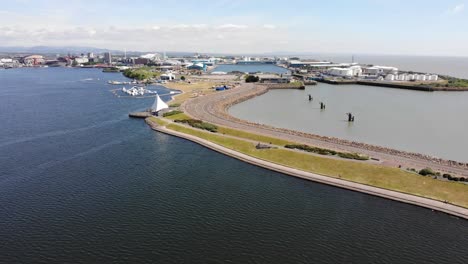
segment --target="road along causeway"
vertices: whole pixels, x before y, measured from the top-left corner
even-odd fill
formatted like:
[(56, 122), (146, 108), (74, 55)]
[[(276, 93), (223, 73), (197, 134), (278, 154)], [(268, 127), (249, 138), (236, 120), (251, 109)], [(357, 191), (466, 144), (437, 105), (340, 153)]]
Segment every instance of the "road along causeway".
[(272, 89), (291, 88), (290, 86), (272, 85), (243, 84), (235, 88), (221, 92), (189, 99), (182, 104), (181, 108), (188, 116), (218, 125), (232, 128), (248, 132), (282, 139), (299, 143), (338, 151), (363, 154), (380, 161), (382, 165), (386, 166), (408, 168), (424, 168), (428, 167), (440, 172), (453, 174), (461, 176), (468, 177), (468, 163), (460, 162), (433, 157), (426, 155), (398, 150), (364, 143), (323, 136), (307, 133), (255, 123), (244, 120), (231, 116), (228, 112), (229, 107), (254, 97), (265, 93)]

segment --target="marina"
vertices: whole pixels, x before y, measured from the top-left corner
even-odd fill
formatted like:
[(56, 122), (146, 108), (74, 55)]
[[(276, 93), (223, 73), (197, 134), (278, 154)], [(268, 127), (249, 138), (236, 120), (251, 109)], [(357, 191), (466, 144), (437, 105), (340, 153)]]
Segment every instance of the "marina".
[(133, 86), (133, 87), (128, 89), (124, 87), (122, 88), (122, 92), (128, 95), (133, 96), (142, 96), (146, 94), (155, 94), (158, 92), (150, 90), (149, 90), (144, 87)]

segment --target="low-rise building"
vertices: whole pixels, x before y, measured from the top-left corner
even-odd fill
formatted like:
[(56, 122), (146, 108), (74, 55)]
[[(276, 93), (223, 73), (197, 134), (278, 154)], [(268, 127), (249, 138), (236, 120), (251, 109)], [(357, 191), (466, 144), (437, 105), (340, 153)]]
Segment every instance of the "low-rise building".
[(137, 58), (133, 59), (133, 64), (141, 65), (145, 65), (149, 63), (150, 63), (150, 59), (141, 57), (139, 58)]
[(258, 75), (260, 84), (261, 83), (289, 83), (290, 81), (290, 77), (288, 76), (282, 76), (271, 74), (261, 74), (263, 75)]
[(306, 61), (292, 60), (288, 62), (288, 66), (292, 68), (296, 68), (311, 67), (325, 67), (328, 65), (332, 64), (331, 62), (323, 61)]
[(10, 68), (19, 67), (20, 65), (19, 61), (11, 58), (3, 58), (1, 59), (0, 60), (0, 67), (5, 68)]
[(330, 75), (334, 76), (343, 77), (350, 77), (354, 76), (353, 74), (353, 70), (350, 68), (344, 68), (335, 67), (328, 69), (327, 73)]
[(190, 65), (186, 68), (190, 70), (195, 70), (206, 71), (206, 65), (202, 63), (197, 63), (195, 64)]
[(89, 59), (85, 57), (78, 57), (73, 60), (78, 64), (82, 64), (90, 62), (89, 61)]
[(367, 75), (379, 75), (394, 74), (394, 75), (398, 74), (398, 68), (394, 67), (384, 66), (371, 66), (373, 67), (368, 67), (363, 69), (363, 73)]
[(172, 73), (165, 73), (167, 74), (162, 74), (160, 77), (160, 79), (166, 81), (175, 80), (175, 75)]

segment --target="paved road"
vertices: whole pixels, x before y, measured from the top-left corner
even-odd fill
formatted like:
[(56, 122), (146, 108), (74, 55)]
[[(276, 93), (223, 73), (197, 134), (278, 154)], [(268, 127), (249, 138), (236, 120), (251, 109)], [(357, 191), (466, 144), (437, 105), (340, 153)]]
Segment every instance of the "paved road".
[(422, 168), (429, 167), (437, 171), (445, 172), (464, 176), (468, 176), (468, 167), (453, 166), (432, 161), (424, 158), (410, 157), (400, 154), (395, 154), (390, 148), (385, 151), (375, 151), (364, 146), (358, 146), (346, 144), (332, 140), (324, 140), (314, 135), (302, 133), (292, 133), (283, 129), (279, 129), (263, 125), (251, 123), (235, 118), (226, 113), (225, 102), (232, 102), (239, 98), (243, 97), (247, 94), (254, 94), (268, 91), (266, 87), (252, 84), (244, 84), (240, 86), (230, 90), (190, 99), (183, 104), (182, 108), (186, 114), (195, 118), (219, 125), (246, 131), (296, 142), (334, 150), (364, 154), (379, 160), (383, 165), (395, 167), (400, 165), (404, 168)]

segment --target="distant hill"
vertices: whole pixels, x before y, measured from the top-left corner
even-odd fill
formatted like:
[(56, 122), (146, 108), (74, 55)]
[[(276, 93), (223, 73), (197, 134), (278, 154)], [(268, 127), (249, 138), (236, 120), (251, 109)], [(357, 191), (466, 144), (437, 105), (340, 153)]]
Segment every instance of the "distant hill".
[[(110, 52), (116, 54), (124, 54), (123, 50), (108, 49), (83, 46), (34, 46), (30, 47), (16, 46), (0, 46), (0, 53), (32, 54), (32, 53), (39, 54), (60, 54), (64, 55), (69, 53), (72, 54), (78, 54), (92, 52), (97, 54), (106, 52)], [(213, 56), (283, 56), (310, 55), (315, 53), (298, 52), (278, 51), (277, 52), (255, 53), (235, 54), (214, 52), (208, 53), (200, 52), (200, 54), (207, 54)], [(184, 56), (192, 56), (198, 52), (191, 51), (166, 51), (166, 55), (171, 56), (183, 57)], [(127, 56), (137, 56), (148, 53), (154, 53), (156, 52), (162, 55), (165, 51), (127, 51)]]
[[(12, 46), (0, 46), (0, 53), (14, 53), (29, 54), (33, 53), (40, 54), (78, 54), (92, 52), (97, 54), (107, 52), (118, 54), (122, 54), (125, 52), (121, 50), (106, 49), (93, 47), (77, 46), (34, 46), (30, 47)], [(127, 51), (127, 56), (137, 56), (148, 53), (154, 53), (156, 52), (161, 54), (165, 53), (163, 51)], [(187, 52), (167, 51), (166, 54), (169, 56), (190, 56), (195, 54), (195, 52)]]
[(27, 53), (50, 54), (65, 54), (70, 53), (77, 54), (90, 52), (97, 53), (101, 53), (110, 51), (116, 53), (123, 53), (123, 51), (115, 50), (111, 50), (99, 48), (92, 47), (72, 46), (41, 46), (26, 47), (16, 46), (0, 46), (0, 52), (9, 53)]

